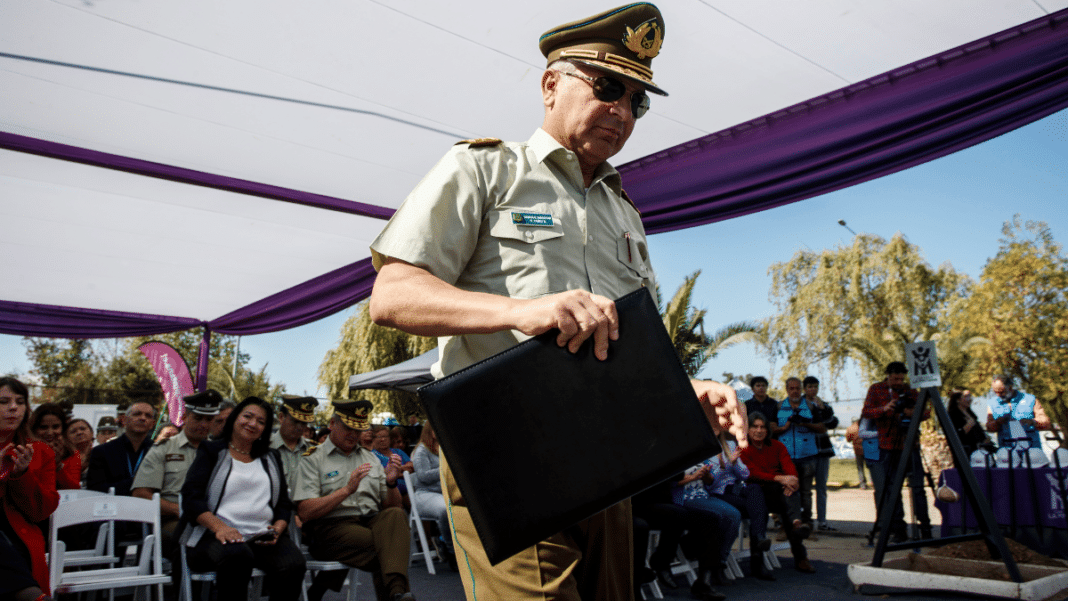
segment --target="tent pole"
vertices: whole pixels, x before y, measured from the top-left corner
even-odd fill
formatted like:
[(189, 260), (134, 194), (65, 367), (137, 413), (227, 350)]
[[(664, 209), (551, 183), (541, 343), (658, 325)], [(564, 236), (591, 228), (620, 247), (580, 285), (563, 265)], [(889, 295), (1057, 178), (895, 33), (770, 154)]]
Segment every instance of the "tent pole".
[(211, 341), (211, 329), (205, 324), (203, 337), (199, 347), (199, 353), (197, 365), (196, 385), (196, 389), (199, 393), (207, 389), (207, 382), (208, 362), (210, 353)]

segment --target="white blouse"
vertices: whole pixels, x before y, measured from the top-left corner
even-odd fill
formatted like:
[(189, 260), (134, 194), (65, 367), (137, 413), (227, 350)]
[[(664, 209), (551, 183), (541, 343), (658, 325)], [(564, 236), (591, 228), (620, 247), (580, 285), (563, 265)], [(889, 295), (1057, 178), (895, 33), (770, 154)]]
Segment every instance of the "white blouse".
[(270, 480), (260, 460), (256, 459), (249, 463), (234, 460), (224, 491), (216, 511), (217, 516), (240, 532), (242, 536), (247, 537), (262, 532), (272, 524), (273, 512), (270, 506)]

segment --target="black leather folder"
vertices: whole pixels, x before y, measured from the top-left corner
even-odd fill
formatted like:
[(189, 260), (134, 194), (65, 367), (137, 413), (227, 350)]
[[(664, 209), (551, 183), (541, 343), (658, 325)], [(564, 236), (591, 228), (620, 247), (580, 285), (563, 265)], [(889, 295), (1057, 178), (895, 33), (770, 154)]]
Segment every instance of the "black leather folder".
[(470, 513), (489, 560), (494, 564), (719, 452), (720, 447), (679, 360), (650, 294), (644, 287), (615, 301), (620, 319), (620, 340), (611, 342), (607, 361), (596, 360), (589, 340), (574, 355), (554, 342), (558, 332), (550, 331), (417, 390)]

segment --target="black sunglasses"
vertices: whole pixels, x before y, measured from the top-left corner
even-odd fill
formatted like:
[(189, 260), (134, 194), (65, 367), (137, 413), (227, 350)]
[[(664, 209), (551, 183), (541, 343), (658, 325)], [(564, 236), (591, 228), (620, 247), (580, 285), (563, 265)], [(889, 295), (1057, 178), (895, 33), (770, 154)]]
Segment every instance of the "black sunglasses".
[[(624, 83), (614, 77), (604, 76), (594, 78), (582, 74), (559, 71), (563, 74), (583, 80), (591, 85), (595, 97), (600, 101), (612, 103), (617, 101), (627, 93), (627, 89)], [(650, 97), (643, 91), (638, 91), (631, 95), (631, 110), (635, 119), (640, 118), (646, 114), (650, 107)]]

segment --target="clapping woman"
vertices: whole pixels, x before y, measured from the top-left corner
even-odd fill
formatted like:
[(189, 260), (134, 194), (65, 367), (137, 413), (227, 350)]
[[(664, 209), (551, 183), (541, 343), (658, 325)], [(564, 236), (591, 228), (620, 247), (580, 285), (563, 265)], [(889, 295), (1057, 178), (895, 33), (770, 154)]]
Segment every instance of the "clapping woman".
[(15, 378), (3, 377), (0, 381), (0, 510), (0, 599), (11, 599), (15, 601), (40, 601), (46, 599), (49, 586), (48, 566), (45, 560), (45, 543), (43, 534), (35, 524), (48, 518), (58, 505), (59, 497), (55, 487), (56, 472), (54, 454), (48, 444), (32, 439), (30, 435), (28, 393), (27, 387)]
[(253, 567), (265, 571), (270, 600), (275, 601), (292, 601), (299, 597), (306, 565), (303, 555), (285, 532), (293, 510), (278, 452), (269, 448), (274, 418), (272, 405), (256, 397), (250, 397), (239, 403), (226, 420), (220, 439), (201, 443), (182, 490), (183, 532), (180, 543), (189, 547), (189, 565), (194, 570), (215, 571), (219, 599), (241, 599), (246, 597)]
[(52, 449), (55, 455), (56, 469), (56, 489), (80, 489), (82, 468), (81, 456), (67, 440), (65, 434), (68, 427), (68, 422), (66, 412), (58, 403), (43, 403), (32, 413), (30, 430), (36, 438), (48, 444)]

